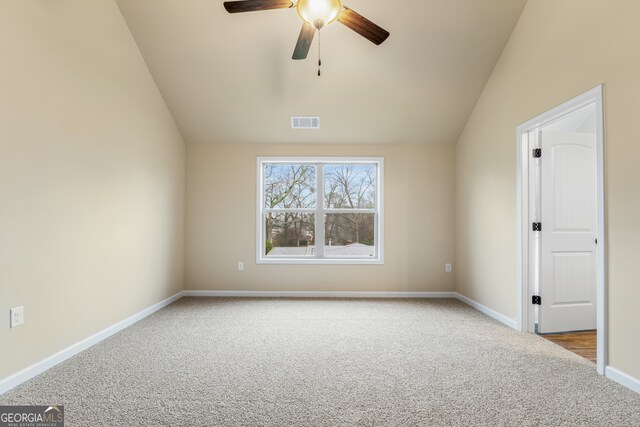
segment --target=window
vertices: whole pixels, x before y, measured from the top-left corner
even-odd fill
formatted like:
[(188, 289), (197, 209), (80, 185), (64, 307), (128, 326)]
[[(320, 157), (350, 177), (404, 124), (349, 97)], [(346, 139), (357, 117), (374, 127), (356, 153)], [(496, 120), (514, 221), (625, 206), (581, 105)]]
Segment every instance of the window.
[(383, 214), (383, 160), (379, 158), (258, 158), (257, 263), (295, 264), (381, 264), (383, 260)]

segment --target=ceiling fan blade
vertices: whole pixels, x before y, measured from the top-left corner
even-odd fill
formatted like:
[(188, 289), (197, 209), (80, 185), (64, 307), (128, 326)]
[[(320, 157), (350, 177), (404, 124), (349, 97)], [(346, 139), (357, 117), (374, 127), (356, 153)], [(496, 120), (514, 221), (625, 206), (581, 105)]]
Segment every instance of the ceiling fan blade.
[(299, 60), (306, 59), (311, 45), (316, 31), (316, 28), (309, 24), (305, 22), (302, 27), (300, 33), (292, 58), (295, 60)]
[(349, 28), (366, 38), (378, 46), (389, 37), (390, 33), (357, 13), (351, 9), (344, 7), (338, 17), (338, 21)]
[(293, 2), (290, 0), (242, 0), (240, 1), (230, 1), (224, 2), (224, 6), (227, 12), (232, 13), (236, 13), (269, 10), (274, 9), (289, 8), (293, 7)]

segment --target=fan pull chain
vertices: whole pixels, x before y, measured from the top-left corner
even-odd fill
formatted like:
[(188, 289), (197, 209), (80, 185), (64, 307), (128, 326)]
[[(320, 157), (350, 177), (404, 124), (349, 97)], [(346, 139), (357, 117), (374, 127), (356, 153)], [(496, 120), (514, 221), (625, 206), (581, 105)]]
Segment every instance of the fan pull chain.
[(321, 64), (322, 66), (321, 59), (321, 32), (319, 28), (318, 30), (318, 76), (321, 76)]

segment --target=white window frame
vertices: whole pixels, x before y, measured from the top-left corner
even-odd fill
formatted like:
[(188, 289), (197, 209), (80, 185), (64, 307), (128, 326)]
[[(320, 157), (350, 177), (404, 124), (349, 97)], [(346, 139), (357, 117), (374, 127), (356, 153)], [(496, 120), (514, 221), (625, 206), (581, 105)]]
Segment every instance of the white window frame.
[[(380, 157), (257, 157), (257, 182), (256, 191), (257, 195), (256, 218), (256, 264), (384, 264), (384, 159)], [(324, 221), (316, 221), (315, 235), (316, 251), (316, 257), (266, 257), (263, 253), (265, 247), (264, 216), (267, 210), (264, 206), (264, 164), (270, 163), (326, 165), (324, 164), (375, 164), (377, 168), (377, 175), (375, 219), (375, 257), (324, 257)], [(300, 212), (313, 213), (318, 218), (323, 218), (326, 213), (354, 213), (371, 212), (371, 209), (326, 209), (324, 205), (324, 183), (323, 168), (316, 166), (316, 192), (319, 196), (315, 208), (309, 209), (301, 209)]]

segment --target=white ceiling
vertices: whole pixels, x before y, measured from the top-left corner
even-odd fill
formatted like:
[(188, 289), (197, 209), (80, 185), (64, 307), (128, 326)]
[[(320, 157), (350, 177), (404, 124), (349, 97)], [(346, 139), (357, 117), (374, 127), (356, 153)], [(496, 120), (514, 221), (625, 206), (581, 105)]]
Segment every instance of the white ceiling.
[[(292, 61), (291, 57), (302, 22), (293, 9), (235, 14), (227, 14), (220, 0), (116, 0), (162, 93), (186, 140), (191, 143), (455, 143), (522, 11), (527, 0), (409, 0), (403, 1), (363, 0), (345, 0), (344, 4), (389, 31), (392, 36), (378, 47), (336, 21), (322, 30), (323, 76), (317, 77), (317, 37), (306, 61)], [(291, 130), (290, 115), (320, 115), (321, 130)]]

